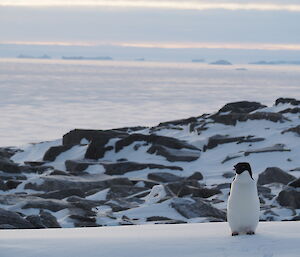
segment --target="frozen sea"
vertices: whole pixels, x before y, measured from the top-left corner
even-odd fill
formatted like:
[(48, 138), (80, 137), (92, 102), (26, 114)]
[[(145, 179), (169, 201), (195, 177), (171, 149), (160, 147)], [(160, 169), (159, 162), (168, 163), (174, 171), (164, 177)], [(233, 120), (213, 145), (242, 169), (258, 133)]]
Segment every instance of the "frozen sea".
[[(144, 125), (151, 126), (163, 121), (190, 117), (216, 111), (227, 102), (246, 100), (255, 100), (271, 106), (277, 97), (289, 97), (300, 98), (300, 66), (258, 66), (244, 65), (218, 66), (196, 63), (177, 63), (98, 61), (35, 60), (25, 59), (0, 59), (0, 146), (9, 146), (55, 139), (72, 129), (77, 128), (105, 129), (129, 126)], [(237, 70), (243, 67), (247, 70)]]

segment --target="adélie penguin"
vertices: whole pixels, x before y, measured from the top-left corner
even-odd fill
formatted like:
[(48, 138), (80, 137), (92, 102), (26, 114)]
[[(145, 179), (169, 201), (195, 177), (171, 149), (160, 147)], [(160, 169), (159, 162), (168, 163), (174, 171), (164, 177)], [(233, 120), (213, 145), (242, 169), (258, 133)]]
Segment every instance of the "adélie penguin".
[(227, 220), (232, 232), (232, 236), (235, 236), (244, 233), (251, 235), (255, 234), (255, 231), (259, 221), (260, 202), (259, 201), (256, 182), (254, 180), (252, 176), (252, 171), (249, 163), (245, 162), (240, 162), (234, 166), (236, 174), (234, 180), (231, 185), (230, 195), (228, 200), (227, 209)]

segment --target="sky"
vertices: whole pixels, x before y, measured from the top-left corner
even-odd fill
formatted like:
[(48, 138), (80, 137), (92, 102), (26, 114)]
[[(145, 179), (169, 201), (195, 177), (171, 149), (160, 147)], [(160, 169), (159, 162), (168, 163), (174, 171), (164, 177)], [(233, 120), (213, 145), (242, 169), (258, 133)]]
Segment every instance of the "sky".
[[(224, 49), (278, 51), (294, 52), (300, 59), (300, 0), (263, 0), (259, 1), (239, 0), (193, 0), (182, 1), (176, 0), (112, 0), (108, 1), (100, 0), (74, 1), (62, 0), (27, 0), (0, 0), (0, 46), (6, 45), (21, 46), (66, 46), (99, 47), (103, 46), (135, 48), (184, 49)], [(0, 56), (6, 49), (2, 47), (0, 51)]]

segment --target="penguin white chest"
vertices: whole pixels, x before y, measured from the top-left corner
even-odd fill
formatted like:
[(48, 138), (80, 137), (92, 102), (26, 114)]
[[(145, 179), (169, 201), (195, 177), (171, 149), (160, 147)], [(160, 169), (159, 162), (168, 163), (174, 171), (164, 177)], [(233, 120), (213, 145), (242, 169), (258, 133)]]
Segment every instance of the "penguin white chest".
[(236, 176), (236, 177), (232, 184), (230, 194), (228, 201), (227, 210), (227, 220), (233, 233), (254, 233), (259, 221), (259, 213), (260, 205), (257, 191), (257, 187), (255, 182), (250, 176), (248, 172), (244, 172), (241, 174)]

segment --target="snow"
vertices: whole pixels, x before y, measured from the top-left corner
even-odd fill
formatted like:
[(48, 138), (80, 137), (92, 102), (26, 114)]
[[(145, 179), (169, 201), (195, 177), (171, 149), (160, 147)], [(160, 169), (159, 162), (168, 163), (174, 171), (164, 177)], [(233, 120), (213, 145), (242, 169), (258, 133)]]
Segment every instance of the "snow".
[(244, 235), (232, 237), (227, 223), (182, 224), (178, 225), (149, 225), (131, 226), (87, 228), (52, 229), (38, 230), (0, 230), (0, 245), (1, 257), (9, 257), (13, 256), (32, 257), (40, 256), (47, 257), (65, 257), (78, 256), (93, 257), (97, 256), (106, 257), (120, 256), (125, 257), (138, 257), (142, 256), (149, 257), (155, 256), (172, 257), (205, 257), (210, 256), (217, 257), (221, 256), (248, 257), (252, 256), (263, 257), (295, 257), (299, 255), (300, 222), (261, 222), (257, 230), (257, 234), (253, 236)]

